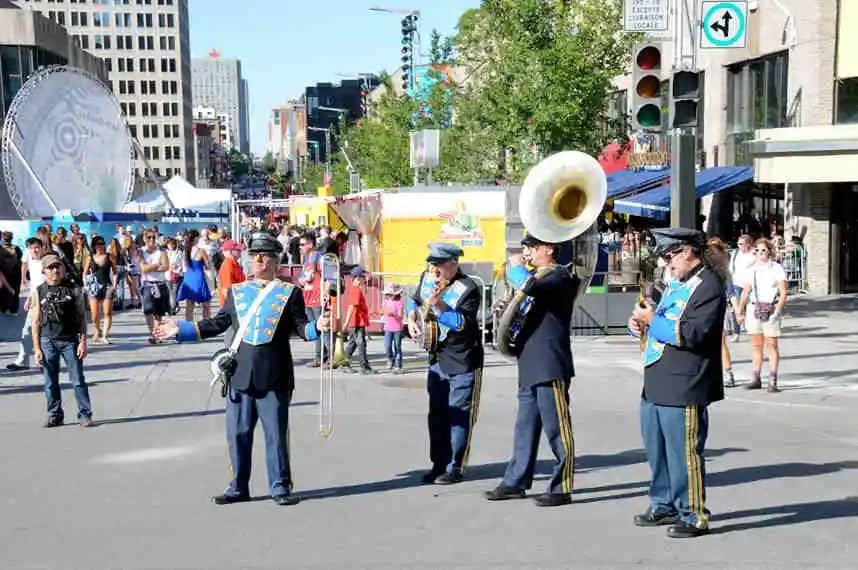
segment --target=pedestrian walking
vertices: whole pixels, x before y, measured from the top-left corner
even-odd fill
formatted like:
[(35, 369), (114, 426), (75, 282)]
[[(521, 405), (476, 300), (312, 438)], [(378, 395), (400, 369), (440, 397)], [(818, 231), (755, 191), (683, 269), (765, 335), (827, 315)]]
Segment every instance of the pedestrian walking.
[(0, 289), (0, 314), (18, 315), (20, 302), (19, 298), (20, 294), (22, 278), (22, 266), (23, 252), (13, 241), (14, 234), (10, 231), (3, 231), (0, 237), (0, 271), (4, 279), (6, 286)]
[(396, 284), (390, 283), (385, 286), (383, 310), (384, 318), (384, 333), (385, 351), (388, 361), (388, 369), (397, 374), (403, 373), (402, 341), (404, 323), (405, 304), (402, 298), (402, 288)]
[(752, 348), (752, 363), (753, 369), (750, 381), (744, 386), (748, 389), (758, 389), (762, 387), (761, 376), (764, 345), (768, 354), (769, 376), (767, 390), (772, 393), (778, 393), (779, 339), (781, 332), (782, 317), (787, 298), (786, 275), (782, 266), (771, 259), (773, 248), (768, 240), (761, 238), (755, 244), (756, 261), (747, 274), (739, 306), (740, 323), (744, 323), (751, 338)]
[[(108, 254), (104, 238), (98, 235), (92, 242), (93, 253), (91, 257), (87, 259), (83, 270), (84, 284), (89, 301), (90, 311), (94, 328), (92, 340), (94, 344), (111, 344), (109, 335), (112, 324), (113, 299), (118, 277), (114, 262)], [(101, 321), (103, 313), (104, 323), (103, 329)]]
[(152, 345), (159, 342), (154, 336), (154, 325), (171, 312), (169, 292), (167, 287), (165, 274), (169, 269), (167, 253), (156, 245), (156, 234), (151, 230), (145, 230), (142, 235), (145, 245), (140, 254), (140, 265), (143, 300), (143, 311), (150, 334), (149, 341)]
[(233, 285), (244, 282), (246, 278), (240, 263), (241, 255), (244, 245), (230, 239), (225, 241), (222, 247), (225, 258), (218, 272), (218, 281), (220, 286), (218, 291), (219, 295), (219, 306), (223, 307), (226, 301), (227, 294), (229, 290)]
[(196, 303), (201, 305), (204, 319), (210, 318), (210, 301), (212, 296), (209, 287), (209, 281), (206, 277), (206, 273), (211, 264), (210, 260), (205, 250), (198, 245), (200, 241), (200, 232), (192, 229), (187, 234), (185, 238), (184, 250), (185, 254), (183, 280), (177, 292), (177, 302), (185, 302), (186, 320), (192, 321)]
[(26, 315), (25, 322), (21, 334), (17, 356), (14, 362), (7, 365), (7, 369), (13, 371), (29, 369), (30, 359), (34, 352), (31, 322), (30, 305), (33, 291), (44, 282), (44, 276), (42, 264), (42, 259), (44, 248), (44, 242), (39, 237), (31, 237), (26, 242), (27, 251), (21, 266), (22, 280), (22, 288), (29, 286), (29, 294), (24, 304)]
[(55, 427), (63, 424), (64, 420), (59, 383), (60, 359), (64, 361), (68, 370), (69, 380), (74, 389), (78, 412), (77, 418), (82, 427), (93, 426), (91, 404), (83, 369), (83, 361), (87, 354), (87, 327), (83, 293), (80, 288), (66, 286), (65, 266), (58, 255), (50, 253), (40, 259), (44, 276), (43, 282), (33, 289), (29, 297), (29, 318), (34, 345), (36, 362), (42, 367), (44, 378), (47, 403), (47, 418), (43, 427)]
[(348, 307), (344, 324), (344, 332), (348, 332), (348, 340), (345, 345), (345, 353), (350, 362), (342, 367), (343, 372), (352, 372), (351, 359), (356, 350), (359, 359), (360, 369), (363, 374), (370, 374), (375, 373), (370, 366), (367, 354), (367, 329), (369, 325), (369, 311), (364, 292), (366, 287), (366, 271), (359, 265), (351, 270), (352, 285), (348, 293), (347, 299)]

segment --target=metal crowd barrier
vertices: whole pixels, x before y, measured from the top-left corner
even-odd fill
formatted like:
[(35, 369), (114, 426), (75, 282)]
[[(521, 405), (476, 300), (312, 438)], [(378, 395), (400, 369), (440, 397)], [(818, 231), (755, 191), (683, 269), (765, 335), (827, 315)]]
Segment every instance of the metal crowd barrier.
[(793, 293), (807, 293), (807, 260), (802, 250), (794, 249), (784, 252), (780, 262), (786, 275), (787, 288)]

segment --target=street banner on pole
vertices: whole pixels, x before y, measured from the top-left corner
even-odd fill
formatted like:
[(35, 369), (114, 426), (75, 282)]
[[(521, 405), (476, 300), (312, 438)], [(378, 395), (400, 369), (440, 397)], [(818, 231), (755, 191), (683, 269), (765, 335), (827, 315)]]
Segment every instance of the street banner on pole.
[(669, 0), (625, 0), (624, 5), (624, 30), (630, 32), (643, 32), (664, 31), (668, 30), (669, 24)]

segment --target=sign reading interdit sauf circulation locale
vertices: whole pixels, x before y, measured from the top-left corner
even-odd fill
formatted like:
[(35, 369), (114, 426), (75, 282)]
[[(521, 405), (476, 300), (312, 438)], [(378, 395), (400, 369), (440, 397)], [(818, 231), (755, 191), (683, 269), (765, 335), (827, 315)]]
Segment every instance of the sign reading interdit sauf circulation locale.
[(669, 0), (625, 0), (624, 5), (624, 30), (631, 32), (641, 32), (664, 31), (668, 30), (669, 25)]

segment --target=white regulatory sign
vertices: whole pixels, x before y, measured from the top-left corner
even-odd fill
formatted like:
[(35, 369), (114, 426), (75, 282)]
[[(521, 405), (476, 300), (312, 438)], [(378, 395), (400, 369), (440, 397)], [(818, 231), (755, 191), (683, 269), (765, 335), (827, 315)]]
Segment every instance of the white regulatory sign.
[(669, 16), (669, 0), (624, 0), (624, 30), (631, 32), (640, 32), (663, 31), (668, 30)]
[(700, 48), (746, 48), (747, 30), (747, 1), (703, 1), (700, 40)]

